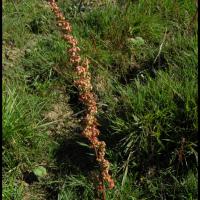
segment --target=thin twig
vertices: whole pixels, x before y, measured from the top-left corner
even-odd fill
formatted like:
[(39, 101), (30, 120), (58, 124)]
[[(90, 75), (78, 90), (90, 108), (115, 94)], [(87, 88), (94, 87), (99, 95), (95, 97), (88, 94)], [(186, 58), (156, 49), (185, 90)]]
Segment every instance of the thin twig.
[(133, 153), (132, 150), (129, 154), (129, 155), (124, 167), (125, 167), (125, 170), (122, 181), (121, 185), (122, 189), (125, 183), (126, 178), (128, 173), (128, 165), (131, 157)]
[(163, 45), (166, 39), (167, 33), (167, 28), (166, 28), (162, 42), (159, 48), (159, 51), (153, 63), (154, 65), (156, 61), (160, 55)]

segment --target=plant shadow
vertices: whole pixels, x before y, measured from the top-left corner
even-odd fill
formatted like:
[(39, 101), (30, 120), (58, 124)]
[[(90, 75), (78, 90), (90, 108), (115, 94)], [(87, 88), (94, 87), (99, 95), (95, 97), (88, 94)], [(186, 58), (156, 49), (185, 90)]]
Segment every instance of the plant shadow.
[[(60, 189), (63, 185), (65, 181), (65, 176), (67, 179), (67, 177), (81, 174), (89, 179), (91, 179), (91, 175), (98, 169), (98, 167), (94, 153), (94, 152), (89, 146), (87, 139), (81, 136), (80, 133), (75, 133), (74, 136), (70, 137), (60, 137), (57, 142), (58, 142), (58, 147), (55, 149), (54, 154), (54, 167), (49, 167), (49, 171), (51, 175), (51, 179), (55, 180), (55, 183), (49, 185), (45, 188), (47, 196), (46, 197), (47, 200), (54, 200), (58, 198), (58, 195), (60, 191)], [(85, 191), (79, 190), (80, 193)], [(57, 184), (56, 181), (61, 181)]]
[(82, 173), (86, 174), (95, 168), (96, 162), (94, 153), (90, 147), (89, 149), (89, 145), (86, 139), (80, 136), (76, 136), (75, 138), (66, 139), (61, 141), (59, 147), (55, 152), (55, 157), (56, 163), (60, 170), (62, 170), (62, 175), (67, 175), (79, 173), (81, 171)]

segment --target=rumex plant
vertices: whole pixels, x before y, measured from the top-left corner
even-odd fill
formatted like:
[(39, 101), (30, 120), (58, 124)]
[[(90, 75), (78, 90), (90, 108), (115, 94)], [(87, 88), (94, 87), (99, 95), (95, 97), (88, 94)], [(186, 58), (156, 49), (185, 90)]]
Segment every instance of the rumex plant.
[(94, 150), (96, 155), (96, 159), (99, 164), (100, 168), (100, 176), (98, 189), (104, 193), (103, 197), (105, 200), (104, 185), (104, 181), (108, 183), (110, 189), (112, 189), (115, 185), (113, 180), (109, 174), (109, 161), (105, 159), (105, 149), (106, 145), (104, 141), (100, 141), (98, 138), (100, 132), (97, 126), (97, 121), (96, 117), (97, 111), (97, 105), (94, 92), (92, 92), (91, 75), (89, 71), (89, 59), (84, 59), (82, 60), (79, 53), (81, 49), (77, 45), (78, 43), (71, 33), (72, 32), (72, 28), (69, 22), (67, 22), (65, 18), (57, 4), (55, 0), (51, 0), (49, 3), (56, 17), (57, 22), (63, 33), (63, 37), (70, 45), (68, 52), (70, 56), (70, 63), (74, 66), (77, 78), (74, 83), (79, 90), (79, 98), (81, 102), (85, 105), (86, 109), (85, 116), (83, 120), (84, 128), (82, 135), (88, 139), (91, 144), (91, 146)]

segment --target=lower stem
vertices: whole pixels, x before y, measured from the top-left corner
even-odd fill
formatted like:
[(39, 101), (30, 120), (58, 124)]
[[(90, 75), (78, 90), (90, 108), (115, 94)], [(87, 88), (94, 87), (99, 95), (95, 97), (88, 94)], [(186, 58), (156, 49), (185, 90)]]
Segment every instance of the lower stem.
[(104, 181), (102, 175), (100, 174), (101, 181), (102, 183), (102, 188), (103, 186), (102, 191), (102, 200), (106, 200), (106, 195), (105, 190)]

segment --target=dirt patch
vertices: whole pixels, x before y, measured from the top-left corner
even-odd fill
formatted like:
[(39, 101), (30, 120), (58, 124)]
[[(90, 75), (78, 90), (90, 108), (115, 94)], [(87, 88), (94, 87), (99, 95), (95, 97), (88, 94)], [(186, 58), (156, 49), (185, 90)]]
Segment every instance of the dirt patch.
[(20, 49), (15, 46), (14, 42), (11, 41), (7, 43), (4, 41), (3, 40), (2, 53), (2, 67), (4, 71), (10, 68), (15, 67), (18, 65), (21, 59), (25, 54), (28, 51), (32, 48), (37, 44), (38, 38), (34, 38), (36, 39), (29, 40), (32, 42), (27, 43), (27, 45)]
[(50, 123), (49, 128), (49, 135), (59, 137), (70, 137), (72, 134), (73, 130), (79, 127), (80, 127), (80, 119), (76, 118), (73, 111), (69, 105), (68, 100), (69, 102), (69, 98), (65, 93), (64, 88), (60, 88), (56, 90), (58, 94), (57, 102), (53, 104), (48, 112), (44, 113), (44, 118)]

